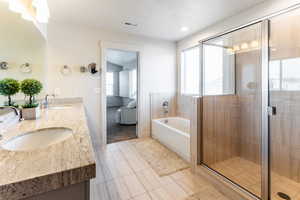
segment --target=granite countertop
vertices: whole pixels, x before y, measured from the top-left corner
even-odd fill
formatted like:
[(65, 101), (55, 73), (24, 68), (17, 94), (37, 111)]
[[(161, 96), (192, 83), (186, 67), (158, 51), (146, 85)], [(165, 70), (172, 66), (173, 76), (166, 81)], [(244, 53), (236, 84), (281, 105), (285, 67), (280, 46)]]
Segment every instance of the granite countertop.
[[(62, 109), (48, 109), (42, 110), (41, 118), (36, 120), (26, 120), (21, 122), (6, 130), (3, 135), (3, 140), (0, 141), (0, 200), (15, 200), (29, 197), (60, 188), (92, 179), (96, 176), (95, 161), (85, 114), (84, 108), (82, 103), (77, 103)], [(24, 133), (43, 128), (49, 128), (51, 127), (65, 127), (73, 130), (73, 135), (65, 141), (43, 148), (30, 151), (9, 151), (1, 148), (1, 145), (10, 139)]]

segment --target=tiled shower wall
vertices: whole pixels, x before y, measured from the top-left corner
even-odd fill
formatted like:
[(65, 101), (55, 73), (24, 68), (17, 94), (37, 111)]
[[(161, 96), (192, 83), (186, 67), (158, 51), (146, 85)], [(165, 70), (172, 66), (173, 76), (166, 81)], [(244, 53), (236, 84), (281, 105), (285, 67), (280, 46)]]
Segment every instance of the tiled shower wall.
[[(153, 93), (151, 94), (150, 95), (150, 107), (151, 105), (150, 115), (151, 119), (154, 119), (168, 117), (172, 117), (177, 116), (176, 113), (176, 94), (172, 93)], [(164, 101), (168, 101), (169, 103), (169, 112), (168, 114), (164, 114), (163, 106), (162, 106)]]
[[(151, 119), (167, 117), (172, 117), (176, 116), (184, 118), (189, 119), (191, 120), (193, 105), (193, 97), (191, 96), (184, 96), (178, 95), (175, 93), (153, 93), (150, 95), (151, 103)], [(166, 115), (164, 115), (162, 105), (164, 101), (168, 101), (169, 103), (169, 113)]]
[(177, 112), (177, 116), (191, 120), (193, 112), (193, 96), (181, 95), (177, 95), (177, 106), (176, 110)]

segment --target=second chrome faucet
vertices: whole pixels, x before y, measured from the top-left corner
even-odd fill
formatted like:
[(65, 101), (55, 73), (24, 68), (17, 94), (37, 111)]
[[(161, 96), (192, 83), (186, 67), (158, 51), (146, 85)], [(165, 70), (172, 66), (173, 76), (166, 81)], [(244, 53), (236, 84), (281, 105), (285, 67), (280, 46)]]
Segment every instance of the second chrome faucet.
[(55, 98), (55, 95), (53, 94), (47, 94), (45, 97), (43, 104), (44, 108), (48, 108), (49, 104), (49, 97), (51, 97)]

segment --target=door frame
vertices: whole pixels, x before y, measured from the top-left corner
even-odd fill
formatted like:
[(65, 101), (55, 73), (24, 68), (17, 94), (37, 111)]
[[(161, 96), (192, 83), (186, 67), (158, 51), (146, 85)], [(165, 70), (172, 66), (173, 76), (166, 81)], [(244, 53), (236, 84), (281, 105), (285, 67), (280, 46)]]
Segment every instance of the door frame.
[(102, 147), (105, 148), (107, 144), (107, 110), (106, 105), (107, 107), (106, 99), (107, 95), (106, 90), (106, 80), (107, 64), (107, 60), (106, 58), (108, 49), (113, 49), (118, 50), (135, 52), (137, 55), (137, 114), (136, 135), (138, 139), (141, 135), (141, 128), (139, 124), (140, 124), (141, 120), (141, 108), (140, 104), (141, 94), (141, 63), (140, 65), (141, 55), (142, 49), (137, 45), (135, 44), (118, 42), (106, 41), (101, 41), (99, 42), (100, 50), (100, 56), (101, 60), (100, 61), (101, 65), (100, 72), (100, 124), (100, 129)]

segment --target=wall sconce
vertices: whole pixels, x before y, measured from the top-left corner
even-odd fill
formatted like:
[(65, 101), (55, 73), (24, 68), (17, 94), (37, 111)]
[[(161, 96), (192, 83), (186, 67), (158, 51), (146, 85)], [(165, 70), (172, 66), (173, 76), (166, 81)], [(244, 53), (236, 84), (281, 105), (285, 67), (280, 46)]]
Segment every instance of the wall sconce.
[(259, 41), (255, 40), (251, 42), (251, 47), (255, 48), (258, 47), (259, 47)]
[(5, 62), (0, 62), (0, 69), (3, 70), (7, 70), (8, 68), (8, 63), (4, 61)]
[(29, 63), (25, 63), (20, 66), (20, 71), (23, 73), (31, 73), (32, 72), (32, 68)]
[(241, 49), (246, 50), (244, 49), (248, 49), (248, 47), (249, 47), (247, 43), (243, 43), (242, 45), (241, 43)]
[(72, 71), (69, 66), (65, 65), (61, 68), (61, 70), (60, 71), (62, 75), (66, 75), (66, 76), (71, 74), (72, 72)]
[(95, 74), (99, 71), (96, 69), (96, 63), (90, 63), (88, 66), (88, 70), (91, 74)]

